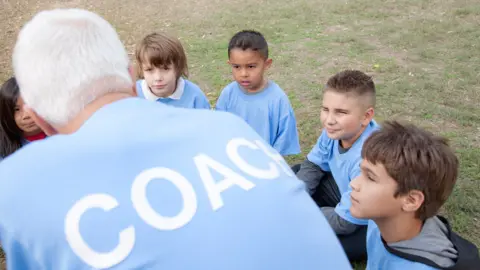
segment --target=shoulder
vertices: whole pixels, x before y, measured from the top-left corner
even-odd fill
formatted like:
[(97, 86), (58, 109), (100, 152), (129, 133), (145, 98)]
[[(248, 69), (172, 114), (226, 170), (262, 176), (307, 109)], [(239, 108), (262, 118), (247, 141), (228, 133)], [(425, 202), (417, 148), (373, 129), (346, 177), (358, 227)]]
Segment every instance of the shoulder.
[(322, 129), (322, 131), (319, 137), (318, 136), (317, 144), (325, 148), (326, 148), (330, 149), (334, 147), (336, 140), (329, 138), (325, 129)]
[(144, 96), (143, 94), (143, 90), (142, 86), (144, 81), (143, 79), (140, 79), (136, 81), (136, 89), (135, 89), (138, 96), (142, 97)]
[(140, 79), (136, 81), (136, 85), (137, 89), (138, 90), (142, 88), (142, 84), (144, 80), (142, 79)]
[(349, 152), (353, 153), (354, 156), (359, 156), (361, 153), (363, 146), (364, 143), (368, 138), (371, 134), (380, 129), (380, 127), (376, 122), (375, 120), (372, 120), (368, 125), (352, 147), (349, 151)]
[(187, 79), (184, 79), (185, 85), (185, 89), (188, 89), (188, 91), (191, 91), (195, 93), (203, 93), (203, 92), (199, 86), (191, 81)]
[(382, 127), (373, 119), (372, 119), (362, 135), (363, 138), (361, 139), (366, 140), (366, 138), (376, 131), (377, 131)]
[(238, 83), (235, 81), (234, 81), (230, 83), (223, 88), (222, 92), (229, 92), (233, 91), (238, 88)]
[(220, 94), (219, 99), (221, 98), (222, 99), (228, 98), (233, 94), (231, 93), (235, 93), (238, 87), (238, 85), (236, 81), (234, 81), (230, 83), (223, 88)]
[(280, 100), (289, 102), (288, 101), (288, 97), (284, 90), (275, 82), (271, 80), (268, 82), (268, 86), (267, 90), (269, 91), (269, 94), (274, 96), (278, 98)]
[[(0, 163), (0, 205), (11, 205), (15, 201), (21, 202), (33, 188), (33, 184), (37, 185), (45, 179), (38, 176), (43, 176), (45, 171), (55, 167), (57, 161), (51, 158), (54, 152), (58, 152), (65, 148), (63, 142), (57, 135), (46, 139), (37, 141), (24, 146), (11, 155), (4, 159)], [(35, 183), (29, 183), (30, 179), (35, 179)], [(14, 181), (15, 185), (11, 185), (12, 181)], [(45, 185), (49, 185), (47, 182)]]

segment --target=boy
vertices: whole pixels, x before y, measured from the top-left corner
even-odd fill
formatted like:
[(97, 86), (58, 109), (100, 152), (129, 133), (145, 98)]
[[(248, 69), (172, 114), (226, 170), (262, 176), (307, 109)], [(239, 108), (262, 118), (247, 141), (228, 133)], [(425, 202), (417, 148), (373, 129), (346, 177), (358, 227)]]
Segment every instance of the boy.
[(265, 39), (260, 32), (244, 30), (234, 35), (229, 43), (228, 50), (228, 64), (232, 67), (232, 71), (235, 81), (224, 88), (216, 104), (216, 110), (230, 112), (244, 119), (263, 139), (284, 156), (296, 154), (300, 153), (300, 147), (295, 116), (287, 95), (275, 82), (267, 80), (264, 75), (265, 71), (271, 66), (272, 59), (268, 58), (268, 45)]
[(188, 68), (186, 55), (183, 47), (180, 41), (175, 37), (162, 33), (152, 33), (143, 38), (141, 42), (138, 44), (135, 52), (137, 64), (139, 68), (138, 74), (141, 79), (137, 81), (136, 86), (137, 95), (142, 98), (159, 102), (176, 107), (200, 109), (210, 109), (209, 101), (203, 91), (194, 83), (188, 80)]
[(396, 122), (387, 122), (382, 125), (382, 129), (374, 133), (366, 140), (362, 151), (361, 176), (351, 182), (352, 191), (351, 196), (352, 204), (350, 209), (353, 216), (364, 219), (371, 219), (368, 224), (367, 243), (368, 258), (367, 269), (407, 269), (411, 270), (422, 269), (479, 269), (480, 261), (477, 248), (472, 244), (453, 232), (445, 218), (435, 215), (451, 193), (457, 178), (458, 164), (457, 158), (444, 139), (412, 125), (403, 125)]
[(346, 253), (350, 260), (360, 260), (365, 258), (366, 254), (365, 238), (367, 221), (352, 217), (349, 212), (350, 204), (350, 193), (349, 184), (351, 180), (360, 175), (361, 150), (364, 141), (378, 126), (373, 119), (375, 102), (375, 86), (371, 77), (360, 71), (352, 70), (345, 70), (329, 78), (324, 91), (321, 118), (323, 130), (317, 142), (303, 163), (294, 167), (297, 177), (305, 182), (307, 190), (319, 206), (339, 238)]

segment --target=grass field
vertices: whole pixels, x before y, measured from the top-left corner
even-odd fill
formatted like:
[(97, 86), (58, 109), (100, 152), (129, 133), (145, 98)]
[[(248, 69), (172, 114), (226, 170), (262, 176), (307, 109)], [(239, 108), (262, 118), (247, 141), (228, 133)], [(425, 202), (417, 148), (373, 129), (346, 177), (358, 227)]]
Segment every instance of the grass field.
[(192, 81), (198, 83), (214, 103), (222, 88), (231, 80), (226, 53), (227, 41), (236, 31), (248, 28), (262, 31), (269, 42), (273, 66), (268, 75), (287, 91), (296, 113), (303, 154), (289, 159), (291, 163), (301, 161), (311, 148), (320, 132), (319, 118), (322, 88), (329, 76), (343, 69), (350, 68), (360, 69), (372, 75), (377, 85), (377, 120), (396, 119), (410, 121), (451, 139), (461, 162), (460, 178), (453, 194), (442, 211), (450, 219), (454, 229), (480, 246), (480, 126), (480, 2), (476, 0), (296, 0), (238, 0), (222, 1), (218, 0), (126, 1), (105, 0), (101, 1), (24, 1), (0, 0), (0, 13), (5, 18), (0, 21), (0, 79), (4, 80), (11, 75), (11, 50), (20, 27), (38, 10), (55, 7), (82, 7), (97, 12), (109, 20), (117, 29), (129, 52), (133, 52), (135, 42), (149, 32), (165, 30), (180, 37), (188, 53)]

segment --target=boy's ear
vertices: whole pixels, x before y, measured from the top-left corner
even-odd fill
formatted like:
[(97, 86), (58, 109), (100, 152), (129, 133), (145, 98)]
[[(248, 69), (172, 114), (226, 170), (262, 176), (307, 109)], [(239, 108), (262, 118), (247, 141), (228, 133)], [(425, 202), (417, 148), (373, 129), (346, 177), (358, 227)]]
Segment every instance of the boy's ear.
[(265, 69), (269, 69), (270, 68), (272, 63), (272, 59), (271, 58), (267, 58), (269, 59), (265, 60)]
[(227, 59), (227, 64), (230, 65), (231, 65), (230, 61), (228, 60)]
[(32, 119), (35, 123), (47, 136), (51, 136), (56, 134), (58, 133), (55, 128), (48, 123), (34, 111), (29, 107), (26, 105), (24, 105), (24, 109), (26, 112)]
[(365, 112), (363, 122), (362, 120), (362, 125), (364, 126), (368, 125), (373, 118), (374, 116), (374, 109), (373, 107), (369, 107)]
[(406, 196), (405, 194), (402, 210), (406, 212), (416, 212), (421, 206), (424, 202), (425, 197), (424, 196), (423, 192), (422, 192), (418, 190), (410, 190)]

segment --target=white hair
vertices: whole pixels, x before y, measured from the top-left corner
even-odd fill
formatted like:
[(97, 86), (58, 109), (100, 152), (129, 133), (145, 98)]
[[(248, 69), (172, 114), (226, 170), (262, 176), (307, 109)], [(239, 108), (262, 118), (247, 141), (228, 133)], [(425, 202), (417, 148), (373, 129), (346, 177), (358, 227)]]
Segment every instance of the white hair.
[(129, 62), (127, 53), (114, 28), (105, 20), (95, 13), (79, 9), (57, 9), (40, 12), (21, 29), (13, 53), (13, 68), (20, 88), (20, 92), (26, 104), (51, 125), (65, 125), (84, 109), (87, 104), (106, 93), (131, 89), (133, 82), (128, 70)]

